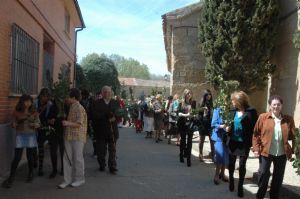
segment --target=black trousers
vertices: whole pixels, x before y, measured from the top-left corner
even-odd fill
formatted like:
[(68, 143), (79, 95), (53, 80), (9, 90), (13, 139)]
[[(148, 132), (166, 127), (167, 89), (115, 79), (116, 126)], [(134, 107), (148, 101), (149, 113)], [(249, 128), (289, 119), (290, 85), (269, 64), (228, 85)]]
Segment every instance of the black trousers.
[[(203, 155), (203, 151), (204, 143), (206, 135), (202, 135), (200, 135), (199, 148), (199, 152), (202, 156)], [(211, 141), (211, 136), (209, 135), (207, 135), (209, 138), (210, 145), (211, 151), (211, 156), (214, 157), (215, 153), (214, 145), (212, 139)]]
[(96, 146), (97, 156), (98, 162), (100, 167), (105, 167), (106, 165), (106, 159), (107, 149), (109, 154), (108, 159), (108, 167), (111, 168), (116, 168), (117, 164), (116, 163), (116, 142), (111, 139), (97, 139), (96, 142)]
[(180, 156), (185, 156), (190, 162), (191, 157), (192, 141), (193, 136), (193, 132), (192, 131), (184, 130), (180, 130), (180, 134), (181, 138), (180, 143)]
[[(249, 153), (250, 149), (244, 149), (245, 151), (245, 155), (243, 156), (239, 156), (239, 180), (238, 185), (241, 190), (242, 187), (244, 182), (246, 171), (246, 163), (249, 156)], [(229, 179), (232, 183), (234, 179), (235, 162), (236, 164), (237, 155), (235, 155), (229, 154), (229, 163), (228, 167), (229, 171)]]
[(39, 170), (42, 170), (43, 169), (44, 153), (44, 143), (46, 142), (47, 138), (45, 131), (38, 131), (37, 137), (38, 147), (38, 154)]
[(265, 196), (268, 186), (269, 178), (271, 174), (270, 173), (270, 167), (272, 162), (273, 164), (273, 173), (270, 192), (270, 198), (273, 199), (278, 199), (280, 194), (280, 189), (282, 185), (285, 169), (287, 159), (286, 155), (276, 156), (269, 155), (269, 157), (261, 156), (260, 157), (260, 163), (258, 179), (258, 184), (259, 188), (257, 193), (256, 196), (258, 199), (263, 199)]
[[(10, 178), (14, 178), (18, 165), (22, 157), (23, 149), (24, 148), (15, 148), (15, 152), (13, 161), (12, 161), (10, 173)], [(34, 160), (34, 154), (35, 148), (26, 148), (26, 153), (28, 164), (29, 174), (32, 174), (33, 170)]]
[(63, 135), (51, 134), (50, 134), (48, 138), (49, 143), (50, 147), (50, 154), (52, 166), (53, 171), (57, 171), (57, 165), (58, 155), (58, 151), (59, 149), (60, 159), (60, 163), (61, 161), (60, 167), (62, 173), (63, 171), (63, 164), (64, 146), (64, 140), (62, 136)]
[(44, 152), (44, 145), (47, 140), (49, 141), (50, 150), (50, 154), (52, 166), (53, 171), (57, 171), (57, 161), (58, 157), (57, 154), (58, 148), (60, 153), (61, 167), (61, 172), (63, 169), (63, 163), (64, 145), (63, 136), (57, 133), (54, 133), (47, 136), (45, 132), (44, 131), (40, 131), (39, 130), (37, 139), (38, 145), (38, 154), (39, 166), (39, 170), (43, 170)]

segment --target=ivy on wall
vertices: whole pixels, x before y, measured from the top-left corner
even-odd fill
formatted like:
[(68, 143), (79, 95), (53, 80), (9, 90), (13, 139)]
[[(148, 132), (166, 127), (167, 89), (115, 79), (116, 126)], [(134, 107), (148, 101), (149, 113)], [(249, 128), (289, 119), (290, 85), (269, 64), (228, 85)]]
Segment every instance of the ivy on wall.
[[(293, 167), (297, 169), (297, 174), (300, 175), (300, 129), (298, 128), (297, 127), (295, 132), (296, 134), (296, 138), (295, 151), (295, 158), (293, 160)], [(294, 37), (293, 43), (294, 41), (295, 46), (299, 51), (300, 49), (300, 30), (296, 30)], [(297, 0), (298, 8), (300, 7), (300, 0)]]

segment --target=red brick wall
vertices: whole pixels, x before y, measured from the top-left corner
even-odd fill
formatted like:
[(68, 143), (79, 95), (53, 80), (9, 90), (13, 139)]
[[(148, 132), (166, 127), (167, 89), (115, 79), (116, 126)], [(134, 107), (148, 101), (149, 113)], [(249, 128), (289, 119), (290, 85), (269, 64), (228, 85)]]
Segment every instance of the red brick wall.
[[(38, 81), (38, 89), (42, 89), (42, 76), (43, 54), (43, 36), (45, 31), (55, 42), (54, 59), (54, 72), (53, 76), (56, 81), (60, 66), (69, 62), (73, 65), (74, 59), (75, 39), (73, 18), (75, 17), (71, 15), (71, 23), (70, 34), (66, 35), (64, 31), (64, 13), (65, 7), (72, 9), (72, 5), (64, 5), (64, 1), (58, 0), (32, 0), (1, 0), (0, 13), (0, 91), (0, 124), (9, 123), (10, 115), (18, 99), (17, 97), (12, 97), (10, 91), (10, 80), (11, 72), (10, 74), (11, 67), (10, 62), (11, 40), (10, 38), (11, 34), (11, 27), (14, 22), (19, 26), (37, 41), (39, 42), (40, 46)], [(73, 74), (73, 66), (71, 71)]]

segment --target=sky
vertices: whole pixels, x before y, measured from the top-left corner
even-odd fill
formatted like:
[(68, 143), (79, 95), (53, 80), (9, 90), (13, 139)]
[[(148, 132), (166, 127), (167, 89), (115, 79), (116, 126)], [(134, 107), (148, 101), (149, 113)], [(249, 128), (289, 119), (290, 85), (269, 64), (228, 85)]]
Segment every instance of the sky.
[(127, 58), (131, 57), (148, 66), (150, 73), (163, 75), (168, 74), (166, 59), (166, 54), (164, 46), (162, 23), (161, 15), (174, 10), (199, 1), (200, 0), (78, 0), (86, 27), (87, 28), (78, 33), (78, 48), (77, 52), (79, 61), (88, 54), (93, 53), (117, 54)]

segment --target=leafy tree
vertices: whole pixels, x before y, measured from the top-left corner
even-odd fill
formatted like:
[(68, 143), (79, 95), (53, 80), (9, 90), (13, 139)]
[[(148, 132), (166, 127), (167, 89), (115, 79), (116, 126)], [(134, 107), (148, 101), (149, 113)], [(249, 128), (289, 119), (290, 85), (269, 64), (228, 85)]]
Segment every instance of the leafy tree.
[[(296, 135), (295, 152), (295, 158), (293, 160), (293, 167), (297, 169), (296, 172), (299, 176), (300, 174), (300, 127), (298, 128), (296, 128)], [(294, 38), (294, 42), (295, 46), (299, 51), (300, 47), (300, 31), (298, 30), (297, 29)], [(297, 5), (299, 9), (300, 6), (300, 0), (297, 0)]]
[(300, 129), (298, 128), (296, 128), (296, 136), (295, 151), (295, 158), (293, 158), (293, 167), (297, 169), (296, 172), (299, 176), (300, 174)]
[(278, 1), (276, 0), (210, 0), (205, 0), (203, 6), (199, 23), (199, 38), (201, 45), (202, 51), (207, 60), (206, 67), (206, 77), (217, 89), (220, 85), (218, 76), (221, 75), (224, 81), (232, 80), (236, 80), (240, 83), (239, 88), (249, 93), (265, 87), (269, 74), (274, 72), (275, 66), (270, 63), (270, 58), (273, 51), (276, 38), (279, 21), (278, 17), (279, 11)]
[(101, 88), (105, 85), (111, 86), (113, 91), (116, 93), (119, 93), (120, 85), (118, 78), (118, 72), (113, 61), (108, 58), (104, 55), (100, 55), (93, 53), (94, 54), (90, 54), (83, 58), (81, 64), (85, 73), (87, 81), (87, 86), (88, 90), (94, 93), (95, 93), (101, 90)]
[(113, 54), (114, 55), (110, 55), (109, 58), (114, 61), (118, 70), (120, 76), (125, 77), (131, 77), (143, 79), (150, 79), (150, 73), (147, 65), (143, 64), (136, 60), (132, 58), (125, 58), (119, 55)]
[(121, 82), (121, 93), (120, 91), (121, 98), (126, 99), (127, 99), (128, 95), (126, 90), (126, 86), (124, 82)]
[(76, 87), (80, 89), (87, 89), (88, 85), (87, 86), (87, 81), (83, 68), (78, 64), (76, 64), (76, 80), (75, 78), (76, 83)]
[(81, 62), (80, 63), (80, 64), (83, 68), (85, 70), (97, 69), (97, 65), (98, 65), (97, 61), (99, 61), (100, 57), (100, 55), (96, 53), (93, 53), (89, 54), (82, 58)]
[(126, 90), (121, 90), (121, 98), (123, 99), (127, 99), (128, 96)]
[[(293, 39), (296, 48), (299, 49), (300, 49), (300, 31), (298, 30), (296, 30), (294, 37), (294, 41)], [(300, 6), (300, 0), (297, 0), (297, 5), (299, 9)]]

